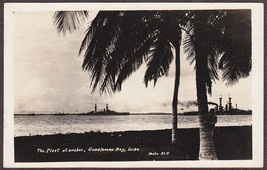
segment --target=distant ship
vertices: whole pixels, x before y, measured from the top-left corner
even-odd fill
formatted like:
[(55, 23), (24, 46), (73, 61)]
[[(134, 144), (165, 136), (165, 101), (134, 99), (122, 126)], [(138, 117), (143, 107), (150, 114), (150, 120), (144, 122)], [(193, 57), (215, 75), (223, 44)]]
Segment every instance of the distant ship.
[(35, 116), (36, 115), (35, 112), (30, 112), (27, 114), (24, 115), (31, 116)]
[(57, 112), (56, 110), (55, 114), (52, 115), (59, 116), (63, 116), (67, 114), (64, 114), (64, 109), (62, 112)]
[[(225, 107), (222, 106), (222, 97), (219, 98), (219, 105), (216, 103), (212, 102), (208, 102), (209, 105), (211, 105), (215, 106), (214, 111), (215, 109), (215, 114), (218, 115), (252, 115), (252, 110), (245, 110), (239, 109), (237, 108), (237, 104), (235, 105), (235, 109), (232, 105), (232, 99), (229, 95), (228, 101), (225, 105)], [(198, 115), (198, 112), (196, 111), (190, 111), (192, 112), (187, 112), (181, 113), (184, 115)]]
[(98, 111), (97, 110), (97, 104), (95, 104), (95, 111), (87, 112), (89, 113), (77, 114), (80, 115), (100, 115), (98, 116), (105, 115), (129, 115), (129, 112), (118, 112), (110, 110), (109, 111), (108, 104), (106, 104), (106, 109), (105, 109)]
[(93, 111), (86, 114), (89, 115), (129, 115), (129, 112), (119, 112), (108, 110), (109, 111), (105, 111), (93, 112)]
[(67, 114), (61, 113), (57, 113), (52, 115), (59, 116), (63, 116)]

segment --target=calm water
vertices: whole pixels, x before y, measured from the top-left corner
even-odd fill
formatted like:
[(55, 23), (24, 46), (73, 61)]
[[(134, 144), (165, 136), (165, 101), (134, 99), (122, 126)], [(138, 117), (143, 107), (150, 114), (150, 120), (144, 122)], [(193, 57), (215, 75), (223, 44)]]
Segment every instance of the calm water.
[[(20, 116), (15, 116), (14, 120), (15, 136), (23, 136), (52, 134), (63, 133), (61, 134), (70, 133), (81, 133), (93, 131), (109, 132), (118, 131), (148, 130), (169, 129), (172, 127), (171, 123), (172, 115), (143, 115), (103, 116), (79, 116), (75, 115), (59, 116), (48, 115), (36, 116), (28, 116), (18, 115)], [(237, 126), (252, 125), (252, 115), (218, 115), (218, 122), (215, 126)], [(178, 128), (189, 128), (198, 127), (198, 116), (178, 116)]]

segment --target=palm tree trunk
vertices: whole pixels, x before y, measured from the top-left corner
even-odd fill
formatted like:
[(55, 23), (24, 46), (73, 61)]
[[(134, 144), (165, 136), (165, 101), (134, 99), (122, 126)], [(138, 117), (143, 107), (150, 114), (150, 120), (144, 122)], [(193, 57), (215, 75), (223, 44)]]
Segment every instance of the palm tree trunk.
[(199, 123), (200, 127), (199, 129), (200, 137), (199, 160), (216, 160), (218, 159), (216, 154), (213, 140), (212, 129), (210, 124), (209, 123), (209, 116), (207, 98), (206, 81), (205, 77), (206, 77), (208, 73), (207, 70), (207, 55), (206, 57), (204, 52), (204, 54), (199, 53), (197, 54), (196, 52), (196, 76), (197, 96), (198, 103), (199, 119)]
[(178, 92), (180, 80), (180, 42), (179, 45), (176, 45), (175, 50), (176, 54), (175, 55), (175, 73), (175, 78), (174, 91), (172, 105), (172, 143), (177, 143), (177, 125), (178, 121), (177, 116), (177, 112), (178, 96)]

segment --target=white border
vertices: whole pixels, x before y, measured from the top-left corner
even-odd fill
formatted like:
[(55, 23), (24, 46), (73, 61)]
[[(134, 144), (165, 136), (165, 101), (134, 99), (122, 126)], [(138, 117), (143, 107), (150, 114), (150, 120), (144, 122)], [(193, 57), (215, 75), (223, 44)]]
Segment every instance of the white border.
[[(263, 30), (263, 3), (5, 3), (4, 6), (4, 142), (3, 167), (18, 167), (23, 168), (30, 167), (34, 168), (39, 167), (93, 167), (99, 168), (100, 167), (176, 167), (263, 167), (263, 120), (264, 122), (263, 113), (263, 93), (264, 95), (263, 87), (264, 53), (263, 48), (264, 41)], [(117, 162), (70, 162), (36, 163), (14, 163), (14, 145), (13, 108), (14, 108), (13, 77), (13, 11), (47, 11), (70, 10), (101, 10), (157, 10), (202, 9), (252, 9), (252, 84), (253, 89), (252, 94), (252, 102), (253, 117), (252, 122), (253, 126), (252, 130), (253, 138), (253, 159), (249, 160), (235, 161), (236, 160), (226, 161), (151, 161)]]

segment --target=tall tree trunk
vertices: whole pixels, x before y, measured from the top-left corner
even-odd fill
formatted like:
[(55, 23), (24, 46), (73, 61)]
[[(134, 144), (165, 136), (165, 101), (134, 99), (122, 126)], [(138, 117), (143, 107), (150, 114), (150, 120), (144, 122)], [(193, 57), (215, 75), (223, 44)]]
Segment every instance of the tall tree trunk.
[(207, 56), (204, 51), (203, 53), (203, 48), (200, 46), (203, 45), (204, 44), (199, 43), (202, 44), (199, 46), (196, 45), (196, 75), (197, 97), (198, 104), (199, 120), (199, 124), (200, 126), (199, 131), (200, 137), (199, 160), (216, 160), (218, 159), (216, 154), (213, 140), (212, 129), (210, 124), (209, 123), (209, 115), (207, 98), (206, 81), (207, 73), (208, 75), (207, 68)]
[(178, 92), (180, 80), (180, 43), (179, 41), (178, 45), (175, 45), (175, 53), (176, 51), (175, 58), (175, 78), (174, 91), (172, 105), (172, 143), (177, 143), (177, 126), (178, 122), (177, 115), (177, 111), (178, 105), (177, 107), (178, 101)]

